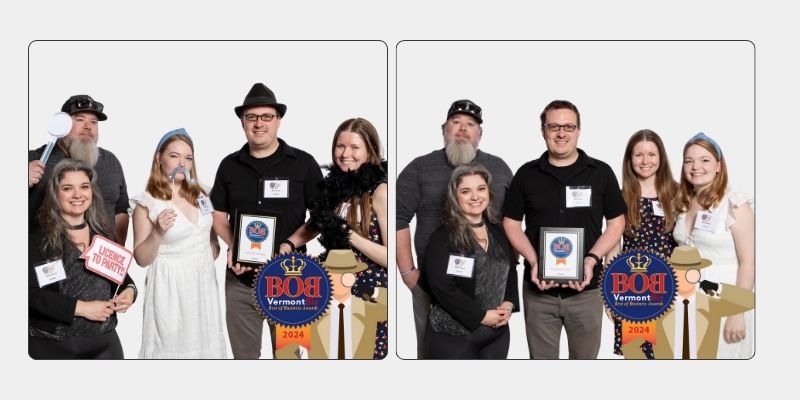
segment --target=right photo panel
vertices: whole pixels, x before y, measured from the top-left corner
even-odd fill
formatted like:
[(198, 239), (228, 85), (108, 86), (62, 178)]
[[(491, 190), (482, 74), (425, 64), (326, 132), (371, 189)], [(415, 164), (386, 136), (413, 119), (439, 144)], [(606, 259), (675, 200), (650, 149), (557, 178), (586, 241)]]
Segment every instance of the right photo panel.
[(756, 352), (755, 177), (755, 45), (748, 41), (401, 41), (396, 48), (395, 239), (396, 253), (396, 351), (401, 359), (751, 359)]

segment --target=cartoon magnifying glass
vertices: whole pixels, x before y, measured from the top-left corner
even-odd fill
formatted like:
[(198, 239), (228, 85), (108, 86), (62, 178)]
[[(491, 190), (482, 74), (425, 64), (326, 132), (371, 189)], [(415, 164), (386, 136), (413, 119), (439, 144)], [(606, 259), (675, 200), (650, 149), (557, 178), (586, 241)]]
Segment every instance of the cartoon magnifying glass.
[(72, 128), (73, 121), (69, 114), (60, 111), (52, 116), (48, 124), (48, 131), (50, 135), (50, 139), (40, 159), (41, 162), (46, 164), (48, 159), (57, 140), (67, 135)]

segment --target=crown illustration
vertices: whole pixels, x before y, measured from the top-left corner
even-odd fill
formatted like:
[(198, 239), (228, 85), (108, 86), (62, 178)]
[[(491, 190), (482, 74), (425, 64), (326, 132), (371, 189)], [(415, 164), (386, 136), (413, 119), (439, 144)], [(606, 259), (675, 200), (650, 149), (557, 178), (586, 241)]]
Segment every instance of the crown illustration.
[[(652, 261), (648, 256), (644, 255), (644, 256), (640, 253), (636, 253), (636, 256), (630, 256), (626, 261), (630, 268), (631, 272), (646, 272), (648, 267)], [(633, 261), (635, 257), (635, 261)]]
[(296, 259), (295, 256), (291, 256), (291, 259), (286, 259), (281, 262), (280, 266), (284, 271), (286, 276), (302, 276), (302, 271), (306, 266), (306, 262), (300, 259)]

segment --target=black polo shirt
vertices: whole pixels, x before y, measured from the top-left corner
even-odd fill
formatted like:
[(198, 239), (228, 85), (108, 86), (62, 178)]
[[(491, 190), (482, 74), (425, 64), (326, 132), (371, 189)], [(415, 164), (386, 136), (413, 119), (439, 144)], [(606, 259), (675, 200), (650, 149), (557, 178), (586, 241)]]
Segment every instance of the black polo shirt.
[[(276, 251), (278, 243), (286, 239), (305, 222), (306, 210), (310, 208), (318, 196), (319, 192), (318, 185), (323, 178), (319, 164), (310, 154), (290, 146), (279, 138), (279, 148), (271, 155), (264, 158), (254, 158), (249, 152), (248, 144), (244, 145), (240, 150), (229, 155), (220, 162), (210, 196), (215, 210), (228, 213), (230, 226), (235, 226), (236, 209), (266, 211), (279, 216), (279, 220), (275, 237)], [(264, 180), (289, 180), (288, 198), (263, 198)], [(247, 273), (239, 276), (240, 281), (250, 285), (255, 274)], [(305, 252), (305, 246), (301, 246), (297, 250)]]
[[(540, 158), (524, 164), (515, 174), (506, 195), (503, 211), (504, 216), (519, 221), (525, 220), (525, 233), (539, 256), (542, 251), (539, 247), (539, 231), (542, 226), (553, 227), (584, 227), (584, 252), (588, 252), (602, 233), (603, 217), (610, 220), (626, 212), (626, 207), (620, 191), (618, 182), (611, 168), (605, 163), (587, 156), (584, 151), (578, 148), (579, 158), (574, 164), (564, 167), (555, 167), (549, 163), (547, 151)], [(567, 186), (591, 186), (591, 207), (566, 208), (566, 190)], [(578, 292), (569, 288), (554, 288), (546, 291), (547, 294), (564, 297), (572, 296)], [(597, 288), (602, 265), (595, 265), (593, 278), (586, 290)], [(530, 280), (530, 266), (526, 260), (524, 277), (533, 291), (540, 291)]]

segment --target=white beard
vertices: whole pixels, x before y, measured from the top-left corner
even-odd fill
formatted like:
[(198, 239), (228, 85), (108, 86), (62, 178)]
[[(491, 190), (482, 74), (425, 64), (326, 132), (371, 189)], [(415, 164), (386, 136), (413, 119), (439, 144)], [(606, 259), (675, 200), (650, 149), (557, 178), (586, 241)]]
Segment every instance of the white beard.
[(457, 166), (472, 162), (475, 158), (477, 150), (471, 143), (467, 142), (466, 143), (455, 140), (451, 140), (446, 145), (445, 150), (447, 158), (450, 164)]
[(74, 139), (76, 140), (71, 140), (66, 143), (68, 148), (69, 152), (71, 158), (83, 161), (94, 167), (99, 157), (99, 150), (96, 141), (92, 140), (86, 140)]

